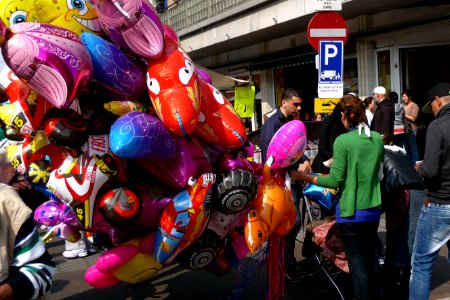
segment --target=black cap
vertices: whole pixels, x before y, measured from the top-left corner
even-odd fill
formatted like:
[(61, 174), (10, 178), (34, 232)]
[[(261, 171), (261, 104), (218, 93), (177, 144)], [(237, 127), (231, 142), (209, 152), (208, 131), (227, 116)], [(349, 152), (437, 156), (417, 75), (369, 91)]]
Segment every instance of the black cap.
[(432, 113), (431, 105), (431, 101), (433, 101), (436, 96), (439, 97), (449, 96), (450, 94), (450, 83), (443, 82), (436, 85), (431, 88), (428, 92), (428, 101), (422, 109), (422, 112), (427, 113)]

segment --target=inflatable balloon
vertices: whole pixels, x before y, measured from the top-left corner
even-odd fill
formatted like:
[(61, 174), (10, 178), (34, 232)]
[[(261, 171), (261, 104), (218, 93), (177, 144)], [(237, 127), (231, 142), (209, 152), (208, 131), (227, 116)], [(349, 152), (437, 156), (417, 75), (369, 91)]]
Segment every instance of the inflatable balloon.
[(63, 201), (50, 200), (37, 207), (34, 213), (34, 218), (39, 225), (54, 226), (58, 225), (59, 223), (63, 223), (69, 226), (76, 228), (80, 228), (80, 224), (76, 216), (71, 207), (67, 206)]
[(77, 242), (81, 237), (80, 231), (78, 227), (72, 227), (74, 226), (67, 225), (64, 223), (59, 223), (59, 224), (49, 228), (49, 230), (42, 236), (42, 240), (45, 244), (49, 242), (55, 237), (61, 238), (70, 242), (73, 243)]
[(306, 129), (302, 121), (294, 120), (283, 125), (274, 135), (269, 145), (267, 152), (267, 158), (272, 157), (275, 159), (271, 166), (271, 169), (285, 168), (294, 163), (301, 157), (306, 147), (307, 143)]
[(110, 133), (110, 146), (113, 153), (122, 158), (145, 158), (159, 160), (169, 160), (175, 157), (177, 149), (177, 145), (174, 139), (169, 133), (166, 128), (158, 118), (141, 112), (132, 112), (120, 117), (112, 126)]
[(40, 160), (33, 162), (29, 165), (27, 174), (27, 178), (30, 183), (36, 184), (40, 184), (45, 185), (48, 181), (50, 174), (52, 170), (50, 161), (43, 159), (45, 160)]
[(125, 100), (129, 97), (136, 99), (146, 90), (146, 83), (145, 78), (147, 66), (144, 61), (137, 59), (126, 54), (117, 46), (105, 40), (100, 37), (90, 33), (82, 33), (81, 40), (88, 50), (93, 63), (93, 76), (95, 80), (103, 86), (112, 90), (119, 95)]
[(170, 26), (166, 24), (163, 24), (164, 31), (164, 35), (165, 39), (169, 39), (173, 41), (175, 44), (179, 45), (180, 43), (179, 38), (177, 34), (174, 29)]
[(198, 87), (198, 81), (195, 66), (187, 54), (172, 41), (167, 39), (162, 56), (159, 59), (149, 62), (147, 77), (147, 86), (150, 97), (154, 107), (159, 117), (166, 127), (173, 133), (179, 136), (184, 136), (193, 132), (199, 119), (200, 107), (200, 97)]
[(263, 180), (258, 187), (258, 193), (250, 211), (248, 215), (248, 222), (245, 228), (245, 237), (249, 248), (253, 254), (267, 239), (269, 235), (273, 233), (280, 235), (285, 235), (291, 230), (295, 223), (296, 219), (296, 212), (294, 203), (290, 192), (278, 185), (271, 176), (269, 167), (266, 163), (263, 170)]
[(253, 173), (253, 167), (251, 163), (245, 158), (241, 152), (235, 152), (223, 151), (216, 160), (215, 163), (214, 170), (220, 173), (226, 173), (230, 171), (243, 170)]
[(105, 219), (111, 224), (120, 227), (129, 226), (138, 216), (141, 210), (141, 205), (140, 201), (138, 197), (133, 191), (126, 187), (119, 187), (107, 191), (97, 198), (98, 206)]
[(51, 173), (46, 187), (55, 194), (60, 199), (72, 207), (75, 211), (84, 228), (89, 228), (92, 224), (92, 220), (96, 196), (98, 191), (109, 178), (117, 174), (117, 165), (112, 157), (108, 152), (108, 135), (101, 136), (90, 136), (87, 143), (81, 149), (81, 153), (77, 158), (69, 154), (67, 156), (60, 166)]
[(201, 80), (211, 85), (212, 85), (212, 79), (208, 73), (204, 70), (200, 68), (196, 67), (197, 74), (200, 80)]
[(154, 112), (152, 108), (143, 104), (138, 102), (128, 101), (111, 101), (109, 102), (104, 104), (104, 108), (110, 112), (118, 116), (121, 116), (131, 112), (138, 112), (149, 113), (153, 114)]
[(15, 24), (26, 22), (37, 22), (36, 17), (36, 10), (35, 12), (33, 1), (9, 0), (11, 1), (0, 1), (0, 17), (4, 24), (8, 27)]
[(256, 195), (258, 186), (257, 177), (251, 174), (249, 171), (237, 170), (223, 174), (219, 174), (215, 185), (213, 189), (211, 205), (216, 211), (228, 214), (237, 214), (247, 209), (252, 203)]
[(212, 172), (212, 168), (209, 162), (207, 154), (196, 143), (187, 141), (183, 139), (177, 139), (177, 145), (179, 153), (171, 160), (164, 161), (147, 159), (138, 159), (139, 163), (149, 172), (153, 175), (158, 178), (164, 183), (169, 186), (179, 190), (187, 187), (188, 181), (191, 176), (195, 178), (206, 172)]
[(37, 129), (40, 124), (32, 124), (32, 118), (30, 113), (28, 104), (25, 101), (19, 100), (7, 105), (0, 105), (0, 119), (5, 125), (5, 132), (7, 136), (15, 135), (19, 134), (25, 136), (31, 136)]
[(213, 231), (206, 229), (200, 237), (196, 240), (188, 247), (181, 252), (177, 257), (177, 262), (182, 266), (187, 269), (192, 270), (199, 270), (207, 266), (214, 261), (217, 255), (219, 248), (220, 244), (220, 240), (216, 233)]
[(95, 288), (108, 288), (113, 286), (122, 281), (133, 284), (148, 280), (154, 276), (163, 267), (154, 258), (152, 253), (154, 240), (154, 233), (151, 233), (143, 238), (134, 239), (124, 243), (106, 252), (98, 258), (96, 264), (90, 267), (86, 272), (84, 278), (87, 283)]
[(195, 133), (208, 143), (213, 144), (217, 144), (227, 149), (236, 149), (242, 147), (247, 140), (246, 131), (242, 121), (226, 98), (216, 89), (209, 84), (199, 79), (199, 84), (201, 99), (200, 114)]
[(79, 148), (87, 142), (89, 136), (86, 122), (82, 116), (70, 108), (60, 109), (53, 108), (45, 114), (42, 126), (47, 136), (51, 142), (58, 146), (73, 149)]
[(321, 187), (318, 186), (313, 184), (308, 184), (304, 191), (304, 196), (305, 196), (313, 200), (327, 209), (330, 210), (336, 205), (339, 200), (338, 190)]
[[(8, 158), (13, 166), (15, 167), (20, 174), (24, 174), (27, 172), (28, 168), (32, 162), (44, 159), (47, 154), (55, 158), (52, 160), (52, 168), (56, 164), (62, 161), (57, 159), (56, 154), (57, 151), (61, 152), (62, 149), (50, 143), (44, 132), (40, 130), (37, 132), (35, 137), (27, 137), (22, 144), (15, 144), (7, 146), (7, 152)], [(54, 160), (55, 164), (53, 164)]]
[(102, 23), (103, 28), (109, 37), (111, 41), (126, 51), (139, 57), (152, 59), (158, 57), (162, 52), (164, 45), (164, 29), (157, 13), (149, 1), (143, 0), (97, 0), (98, 10)]
[(176, 195), (166, 207), (161, 217), (155, 239), (155, 257), (157, 261), (163, 264), (168, 264), (182, 251), (194, 242), (202, 233), (209, 218), (209, 192), (215, 180), (215, 175), (211, 173), (205, 173), (196, 180), (190, 183), (190, 187)]
[(5, 61), (9, 68), (21, 79), (27, 82), (30, 87), (53, 105), (59, 108), (64, 107), (68, 107), (73, 100), (79, 87), (85, 84), (89, 79), (92, 73), (92, 67), (88, 51), (81, 42), (75, 33), (62, 28), (36, 23), (21, 23), (9, 27), (6, 36), (6, 41), (2, 48), (2, 53)]
[(67, 29), (74, 32), (78, 35), (80, 35), (84, 32), (89, 32), (97, 34), (102, 34), (102, 28), (98, 17), (98, 13), (89, 0), (68, 1), (64, 0), (29, 0), (28, 2), (34, 3), (34, 11), (36, 14), (37, 22), (47, 24), (49, 24)]

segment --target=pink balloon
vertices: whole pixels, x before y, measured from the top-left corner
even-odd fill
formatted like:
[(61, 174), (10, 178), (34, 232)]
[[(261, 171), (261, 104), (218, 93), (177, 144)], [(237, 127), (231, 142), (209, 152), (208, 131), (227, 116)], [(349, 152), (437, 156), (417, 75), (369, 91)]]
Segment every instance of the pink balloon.
[(161, 54), (164, 46), (164, 30), (157, 13), (149, 1), (143, 0), (102, 0), (98, 2), (98, 10), (102, 23), (102, 27), (109, 37), (111, 41), (123, 49), (137, 56), (147, 58), (156, 58)]
[(165, 37), (170, 39), (174, 42), (179, 45), (180, 43), (179, 38), (175, 30), (170, 26), (166, 24), (163, 24), (164, 32)]
[(285, 168), (294, 163), (301, 157), (306, 147), (307, 141), (306, 129), (302, 121), (294, 120), (283, 125), (274, 135), (269, 145), (267, 153), (267, 158), (272, 156), (274, 160), (271, 166), (271, 169)]
[(105, 273), (101, 272), (95, 265), (89, 268), (85, 273), (84, 280), (90, 285), (95, 288), (108, 288), (113, 286), (119, 283), (120, 281), (121, 280), (117, 279), (113, 273)]
[(34, 213), (34, 217), (36, 221), (39, 225), (54, 226), (62, 222), (62, 216), (63, 210), (61, 201), (50, 200), (45, 202), (37, 207)]
[(118, 268), (129, 262), (129, 260), (135, 256), (138, 252), (138, 248), (134, 245), (121, 245), (109, 250), (99, 257), (96, 263), (97, 268), (101, 271), (106, 273), (107, 272), (113, 272)]
[(194, 143), (179, 138), (178, 143), (179, 153), (172, 161), (158, 161), (146, 159), (140, 159), (139, 161), (145, 169), (169, 186), (178, 189), (186, 188), (190, 177), (198, 178), (201, 174), (211, 172), (212, 170), (207, 154), (198, 146)]
[(6, 41), (2, 49), (2, 54), (7, 65), (19, 78), (23, 80), (42, 97), (58, 108), (68, 107), (75, 97), (77, 90), (89, 80), (93, 72), (93, 68), (88, 51), (74, 32), (51, 25), (25, 22), (10, 26), (6, 35)]

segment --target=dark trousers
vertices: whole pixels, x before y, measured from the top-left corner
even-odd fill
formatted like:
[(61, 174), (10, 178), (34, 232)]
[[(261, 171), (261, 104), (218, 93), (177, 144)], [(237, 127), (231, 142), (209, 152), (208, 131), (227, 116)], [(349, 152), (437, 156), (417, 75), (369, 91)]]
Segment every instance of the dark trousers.
[(371, 221), (373, 222), (351, 223), (340, 223), (338, 226), (349, 266), (355, 297), (362, 300), (373, 299), (379, 299), (382, 285), (381, 270), (376, 255), (376, 249), (377, 233), (379, 221)]

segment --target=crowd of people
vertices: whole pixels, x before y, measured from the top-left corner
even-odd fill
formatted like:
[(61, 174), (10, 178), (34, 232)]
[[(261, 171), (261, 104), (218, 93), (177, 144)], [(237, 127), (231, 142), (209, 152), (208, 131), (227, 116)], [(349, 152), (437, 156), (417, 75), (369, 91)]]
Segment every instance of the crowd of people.
[[(429, 124), (423, 160), (419, 160), (416, 137), (419, 106), (413, 102), (409, 91), (403, 91), (401, 100), (396, 92), (387, 93), (385, 87), (379, 86), (373, 90), (373, 95), (363, 100), (352, 94), (343, 96), (332, 112), (323, 119), (320, 133), (319, 151), (312, 164), (306, 155), (289, 168), (292, 185), (292, 194), (297, 210), (296, 224), (286, 238), (286, 279), (293, 281), (299, 280), (302, 269), (295, 256), (295, 241), (302, 223), (300, 207), (304, 182), (340, 190), (340, 199), (335, 208), (335, 217), (351, 275), (354, 296), (358, 299), (429, 299), (433, 266), (439, 251), (450, 239), (450, 130), (450, 83), (440, 83), (429, 90), (427, 103), (422, 109), (422, 113), (433, 113), (436, 119)], [(8, 162), (0, 161), (0, 299), (33, 299), (44, 296), (50, 289), (56, 266), (41, 240), (31, 210), (24, 202), (19, 194), (25, 184)], [(283, 93), (281, 105), (266, 121), (261, 131), (261, 147), (264, 162), (270, 140), (279, 128), (299, 115), (303, 99), (302, 93), (288, 87)], [(379, 262), (380, 241), (378, 229), (382, 213), (386, 213), (387, 234), (384, 266)], [(88, 254), (84, 238), (79, 244), (66, 247), (65, 256), (69, 258), (84, 257)]]
[[(319, 149), (311, 168), (317, 175), (310, 174), (304, 166), (308, 159), (303, 157), (300, 165), (291, 166), (290, 175), (294, 183), (305, 182), (329, 188), (339, 188), (340, 198), (335, 211), (337, 223), (350, 270), (354, 295), (358, 299), (429, 299), (432, 268), (441, 247), (450, 240), (450, 133), (446, 129), (450, 128), (450, 83), (441, 83), (428, 90), (428, 102), (422, 109), (422, 113), (433, 113), (436, 119), (428, 126), (424, 159), (419, 161), (416, 138), (419, 107), (413, 102), (409, 91), (403, 91), (401, 101), (395, 91), (388, 94), (385, 88), (380, 86), (374, 88), (373, 95), (362, 100), (352, 94), (343, 96), (331, 114), (324, 119), (320, 130)], [(279, 127), (299, 114), (302, 102), (301, 93), (288, 88), (282, 98), (281, 107), (268, 119), (261, 132), (262, 153), (264, 157), (268, 142)], [(377, 234), (381, 213), (386, 213), (387, 233), (384, 265), (380, 265), (379, 255), (381, 242)], [(300, 187), (293, 184), (292, 193), (298, 198), (301, 193)], [(288, 280), (295, 277), (288, 271), (296, 269), (289, 266), (286, 276)], [(294, 235), (298, 234), (299, 226), (294, 228)], [(290, 260), (289, 265), (297, 263)]]

